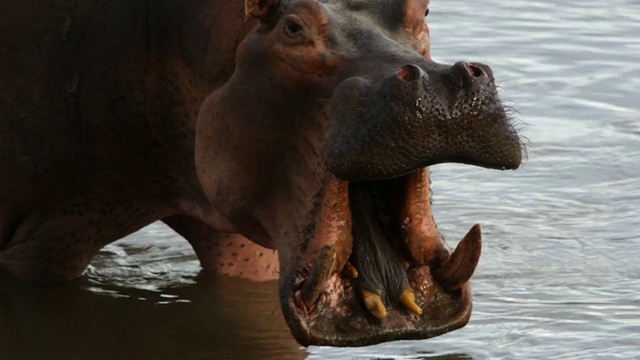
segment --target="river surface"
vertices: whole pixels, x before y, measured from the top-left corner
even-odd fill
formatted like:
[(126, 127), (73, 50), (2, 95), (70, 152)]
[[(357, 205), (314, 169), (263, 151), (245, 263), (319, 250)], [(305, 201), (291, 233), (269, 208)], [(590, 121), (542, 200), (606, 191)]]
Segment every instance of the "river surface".
[(514, 109), (521, 133), (528, 138), (528, 160), (519, 171), (502, 172), (457, 165), (440, 165), (433, 167), (434, 215), (452, 247), (475, 222), (483, 225), (485, 249), (473, 280), (474, 313), (467, 327), (431, 340), (387, 343), (370, 347), (349, 349), (316, 347), (305, 349), (295, 343), (284, 324), (277, 300), (275, 283), (258, 284), (203, 275), (188, 243), (158, 223), (104, 249), (81, 280), (53, 288), (24, 287), (17, 284), (0, 286), (0, 359), (434, 359), (640, 359), (640, 0), (544, 0), (433, 0), (429, 20), (432, 33), (432, 53), (435, 60), (450, 63), (460, 60), (480, 61), (492, 65), (505, 102)]

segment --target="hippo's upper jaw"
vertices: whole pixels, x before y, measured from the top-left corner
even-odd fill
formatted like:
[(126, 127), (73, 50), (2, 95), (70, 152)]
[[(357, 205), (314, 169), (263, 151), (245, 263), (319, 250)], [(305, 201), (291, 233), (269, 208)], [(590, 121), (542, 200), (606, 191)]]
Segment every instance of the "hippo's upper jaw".
[(246, 12), (261, 23), (238, 46), (235, 72), (227, 83), (208, 97), (199, 114), (196, 141), (196, 165), (204, 194), (237, 231), (257, 242), (277, 248), (280, 261), (280, 294), (283, 313), (295, 337), (301, 344), (360, 346), (391, 340), (429, 338), (466, 325), (472, 305), (468, 281), (476, 268), (481, 248), (480, 226), (475, 225), (452, 253), (440, 235), (431, 214), (428, 165), (445, 162), (459, 162), (499, 169), (517, 169), (521, 160), (521, 144), (499, 100), (490, 67), (481, 64), (461, 62), (449, 67), (430, 61), (428, 31), (425, 19), (429, 0), (245, 0)]
[(330, 170), (338, 177), (349, 181), (385, 179), (407, 173), (417, 168), (447, 162), (456, 162), (498, 169), (515, 169), (519, 167), (522, 155), (521, 143), (498, 97), (491, 69), (483, 64), (460, 62), (450, 67), (423, 60), (416, 64), (402, 65), (390, 76), (383, 81), (373, 81), (364, 77), (353, 77), (345, 81), (337, 88), (332, 100), (332, 112), (323, 149), (324, 159)]

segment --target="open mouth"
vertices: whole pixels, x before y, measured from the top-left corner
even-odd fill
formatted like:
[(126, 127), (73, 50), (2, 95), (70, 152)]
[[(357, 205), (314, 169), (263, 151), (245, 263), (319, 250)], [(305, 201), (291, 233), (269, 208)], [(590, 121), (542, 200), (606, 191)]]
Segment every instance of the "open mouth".
[(452, 252), (442, 240), (431, 215), (428, 169), (421, 169), (401, 177), (382, 181), (342, 183), (336, 194), (346, 206), (341, 211), (334, 209), (332, 222), (343, 224), (330, 234), (336, 241), (324, 241), (315, 258), (308, 261), (298, 272), (288, 295), (288, 306), (285, 315), (298, 341), (304, 345), (360, 346), (401, 339), (423, 339), (439, 335), (464, 326), (470, 317), (472, 304), (468, 282), (478, 263), (481, 247), (481, 233), (479, 225), (475, 225)]

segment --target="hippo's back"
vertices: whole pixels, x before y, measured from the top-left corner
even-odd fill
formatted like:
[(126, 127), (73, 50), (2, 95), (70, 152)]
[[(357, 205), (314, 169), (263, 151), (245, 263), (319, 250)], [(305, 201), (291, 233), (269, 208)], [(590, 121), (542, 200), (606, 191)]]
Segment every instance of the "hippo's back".
[[(195, 170), (194, 152), (195, 122), (202, 100), (229, 78), (234, 69), (235, 48), (255, 23), (244, 21), (243, 1), (237, 0), (188, 1), (180, 0), (149, 1), (145, 0), (21, 1), (0, 0), (0, 169), (0, 267), (25, 280), (48, 283), (69, 280), (79, 276), (100, 248), (154, 221), (189, 215), (196, 218), (183, 227), (202, 229), (202, 236), (215, 236), (205, 221), (218, 219), (202, 191)], [(183, 228), (177, 221), (174, 228)]]
[(140, 1), (31, 1), (27, 2), (2, 0), (3, 4), (0, 14), (0, 138), (0, 169), (0, 197), (6, 197), (21, 191), (28, 193), (84, 176), (85, 182), (93, 176), (104, 176), (113, 165), (121, 162), (117, 155), (135, 141), (139, 141), (138, 129), (144, 126), (144, 80), (147, 57), (146, 2)]
[[(27, 1), (1, 0), (0, 15), (0, 266), (19, 277), (30, 281), (53, 282), (68, 280), (79, 276), (100, 248), (158, 219), (162, 219), (176, 212), (174, 195), (169, 189), (177, 188), (175, 178), (167, 168), (167, 154), (177, 147), (164, 139), (179, 138), (174, 126), (165, 123), (169, 116), (151, 123), (150, 109), (153, 105), (148, 92), (151, 34), (150, 2), (141, 0)], [(185, 164), (193, 163), (192, 148), (183, 151), (191, 157)], [(157, 92), (170, 93), (161, 87)]]

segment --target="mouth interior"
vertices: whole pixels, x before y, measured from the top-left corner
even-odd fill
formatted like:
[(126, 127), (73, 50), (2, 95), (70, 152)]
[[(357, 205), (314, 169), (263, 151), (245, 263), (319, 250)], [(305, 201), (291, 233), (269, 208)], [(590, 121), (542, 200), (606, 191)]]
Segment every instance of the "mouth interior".
[[(363, 346), (392, 340), (411, 339), (423, 339), (439, 335), (464, 326), (471, 315), (471, 301), (468, 281), (476, 267), (480, 249), (480, 232), (478, 227), (467, 235), (452, 254), (440, 238), (430, 213), (428, 170), (422, 169), (400, 177), (381, 181), (341, 183), (337, 197), (349, 206), (336, 222), (342, 224), (341, 231), (332, 234), (345, 241), (326, 241), (316, 258), (298, 276), (287, 302), (285, 316), (299, 342), (304, 345)], [(343, 248), (350, 250), (341, 256)]]
[(350, 260), (359, 273), (357, 280), (358, 286), (379, 296), (385, 306), (397, 306), (404, 291), (408, 285), (407, 273), (401, 262), (403, 258), (406, 263), (408, 256), (408, 251), (404, 243), (402, 233), (396, 212), (391, 203), (389, 185), (392, 185), (391, 181), (349, 183), (349, 198), (352, 217), (352, 232), (354, 243)]

